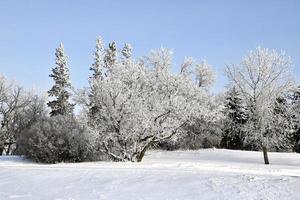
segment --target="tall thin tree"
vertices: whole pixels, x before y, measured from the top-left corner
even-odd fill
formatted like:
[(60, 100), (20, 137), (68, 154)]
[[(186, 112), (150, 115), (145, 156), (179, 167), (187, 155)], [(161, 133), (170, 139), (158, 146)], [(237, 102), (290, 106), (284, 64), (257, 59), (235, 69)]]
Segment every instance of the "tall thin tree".
[(56, 98), (53, 100), (48, 102), (47, 104), (51, 109), (50, 115), (52, 116), (61, 115), (71, 115), (73, 114), (74, 104), (73, 104), (69, 102), (71, 85), (70, 80), (69, 70), (67, 64), (67, 57), (64, 51), (64, 48), (62, 42), (57, 49), (55, 54), (56, 58), (56, 65), (57, 66), (52, 69), (52, 74), (49, 75), (54, 81), (55, 82), (53, 86), (48, 92), (49, 96)]
[(97, 102), (97, 87), (100, 82), (103, 78), (102, 71), (103, 73), (104, 65), (104, 61), (105, 51), (103, 41), (101, 37), (96, 38), (96, 48), (94, 54), (94, 62), (90, 68), (92, 72), (92, 76), (91, 76), (89, 81), (90, 85), (89, 102), (89, 116), (90, 120), (88, 121), (92, 122), (95, 117), (95, 116), (99, 110), (99, 106)]

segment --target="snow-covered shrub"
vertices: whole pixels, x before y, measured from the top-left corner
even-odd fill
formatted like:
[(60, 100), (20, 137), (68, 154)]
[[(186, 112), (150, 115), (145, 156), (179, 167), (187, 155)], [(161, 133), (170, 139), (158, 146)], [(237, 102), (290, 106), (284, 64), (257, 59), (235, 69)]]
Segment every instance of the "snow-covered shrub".
[(65, 162), (79, 162), (92, 159), (92, 155), (93, 147), (91, 146), (91, 142), (92, 138), (88, 130), (83, 126), (78, 123), (75, 118), (69, 116), (65, 116), (57, 115), (59, 116), (47, 117), (41, 119), (29, 128), (22, 133), (22, 137), (19, 139), (18, 143), (22, 148), (22, 152), (28, 157), (38, 162), (50, 163)]

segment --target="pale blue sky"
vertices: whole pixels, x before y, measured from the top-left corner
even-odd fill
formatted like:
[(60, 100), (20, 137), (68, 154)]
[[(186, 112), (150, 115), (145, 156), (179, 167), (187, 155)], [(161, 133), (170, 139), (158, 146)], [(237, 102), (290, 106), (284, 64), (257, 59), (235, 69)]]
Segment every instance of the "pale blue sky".
[(28, 87), (36, 86), (45, 90), (49, 89), (53, 81), (47, 76), (54, 65), (54, 51), (60, 42), (64, 43), (66, 52), (70, 57), (69, 61), (72, 83), (77, 87), (86, 85), (89, 74), (89, 67), (92, 62), (92, 53), (94, 49), (96, 36), (101, 35), (106, 43), (115, 40), (120, 47), (125, 42), (131, 43), (134, 49), (134, 56), (138, 57), (148, 53), (151, 49), (163, 46), (173, 49), (175, 53), (174, 63), (178, 66), (185, 56), (191, 56), (197, 59), (206, 59), (217, 70), (218, 80), (213, 90), (220, 91), (226, 83), (223, 72), (225, 64), (237, 62), (250, 50), (259, 46), (284, 50), (293, 58), (295, 76), (299, 81), (300, 75), (300, 0), (294, 0), (202, 0), (177, 0), (126, 1), (66, 0), (36, 1), (30, 0), (0, 0), (0, 72), (10, 79), (15, 79), (20, 83)]

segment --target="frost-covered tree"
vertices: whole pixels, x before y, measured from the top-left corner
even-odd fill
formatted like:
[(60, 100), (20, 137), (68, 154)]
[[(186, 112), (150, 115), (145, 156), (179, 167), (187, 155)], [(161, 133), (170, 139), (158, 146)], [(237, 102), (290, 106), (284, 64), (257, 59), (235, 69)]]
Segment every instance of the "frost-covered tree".
[(64, 51), (64, 48), (62, 42), (57, 49), (55, 54), (56, 58), (56, 65), (57, 66), (52, 69), (52, 73), (53, 74), (49, 75), (53, 79), (55, 83), (52, 88), (48, 91), (49, 96), (51, 97), (55, 97), (55, 99), (51, 101), (50, 100), (47, 104), (51, 109), (50, 115), (52, 116), (59, 115), (72, 115), (74, 107), (74, 104), (73, 104), (69, 102), (71, 85), (70, 80), (69, 74), (69, 70), (67, 64), (67, 57)]
[(211, 67), (206, 60), (204, 60), (197, 64), (195, 69), (196, 71), (196, 77), (198, 84), (199, 87), (203, 87), (206, 88), (211, 86), (215, 81), (215, 74)]
[(235, 86), (229, 89), (229, 90), (226, 94), (225, 99), (225, 103), (223, 112), (224, 112), (225, 117), (222, 138), (221, 143), (221, 147), (225, 148), (234, 149), (243, 149), (244, 145), (244, 141), (246, 134), (243, 126), (247, 121), (248, 117), (248, 113), (247, 108), (241, 96)]
[(88, 97), (89, 95), (88, 108), (89, 112), (88, 115), (91, 121), (92, 121), (99, 110), (99, 106), (97, 102), (96, 96), (97, 90), (97, 85), (103, 78), (102, 72), (103, 72), (105, 65), (104, 67), (104, 62), (105, 52), (104, 45), (102, 39), (103, 38), (98, 37), (96, 41), (96, 48), (94, 54), (94, 62), (91, 67), (90, 69), (93, 73), (89, 81), (90, 87)]
[(282, 138), (279, 132), (277, 136), (270, 135), (266, 132), (268, 125), (272, 120), (273, 115), (272, 114), (273, 109), (271, 108), (275, 101), (279, 97), (289, 90), (293, 87), (293, 82), (291, 78), (291, 63), (290, 58), (283, 53), (279, 53), (274, 50), (267, 49), (258, 47), (255, 51), (251, 51), (249, 55), (242, 59), (241, 63), (236, 65), (228, 65), (226, 71), (229, 79), (237, 88), (248, 105), (250, 114), (247, 126), (249, 138), (254, 139), (263, 151), (265, 164), (269, 164), (267, 153), (267, 149), (272, 146), (276, 146), (280, 143)]
[(203, 89), (198, 87), (190, 76), (186, 76), (181, 73), (178, 75), (171, 74), (169, 70), (172, 64), (172, 53), (166, 49), (161, 49), (156, 51), (152, 51), (149, 56), (144, 57), (142, 62), (138, 62), (132, 59), (130, 62), (116, 62), (111, 66), (111, 73), (98, 84), (97, 100), (101, 106), (93, 125), (94, 131), (98, 133), (99, 150), (109, 155), (112, 159), (120, 161), (141, 161), (146, 151), (150, 146), (159, 142), (176, 136), (183, 131), (182, 127), (189, 122), (192, 116), (200, 115), (204, 118), (213, 116), (203, 105), (207, 103), (208, 99), (207, 94)]

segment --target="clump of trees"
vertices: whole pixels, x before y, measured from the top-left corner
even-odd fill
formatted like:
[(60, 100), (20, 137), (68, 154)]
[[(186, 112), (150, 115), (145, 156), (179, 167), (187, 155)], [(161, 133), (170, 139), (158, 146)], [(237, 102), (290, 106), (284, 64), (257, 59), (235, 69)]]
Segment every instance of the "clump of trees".
[[(198, 62), (188, 56), (179, 67), (181, 71), (177, 74), (171, 73), (173, 53), (169, 50), (164, 48), (151, 51), (149, 55), (136, 59), (132, 57), (132, 48), (130, 44), (126, 44), (119, 50), (115, 42), (110, 43), (106, 49), (101, 37), (96, 39), (96, 47), (93, 55), (94, 61), (90, 68), (91, 74), (88, 87), (75, 91), (71, 84), (67, 58), (62, 43), (56, 50), (56, 65), (52, 70), (50, 77), (54, 79), (54, 85), (48, 92), (49, 100), (24, 90), (15, 84), (10, 83), (0, 76), (0, 118), (1, 122), (0, 137), (0, 150), (7, 154), (12, 154), (15, 145), (15, 153), (23, 154), (39, 162), (53, 163), (60, 162), (78, 162), (88, 160), (107, 160), (140, 162), (149, 148), (178, 149), (194, 149), (210, 147), (216, 147), (234, 149), (263, 150), (265, 163), (269, 163), (267, 154), (268, 150), (277, 151), (300, 151), (300, 124), (299, 120), (300, 106), (300, 95), (299, 88), (295, 88), (291, 75), (291, 63), (289, 57), (273, 50), (258, 48), (242, 59), (241, 63), (227, 66), (226, 73), (231, 83), (228, 91), (224, 94), (213, 95), (210, 91), (215, 79), (215, 74), (210, 65), (205, 60)], [(82, 109), (78, 115), (73, 113), (75, 103)], [(50, 109), (49, 113), (46, 104)]]
[(10, 82), (5, 79), (4, 76), (0, 76), (0, 140), (0, 154), (7, 155), (11, 155), (16, 148), (16, 142), (18, 138), (22, 133), (23, 130), (29, 127), (37, 121), (40, 117), (44, 116), (46, 112), (44, 108), (45, 98), (41, 96), (35, 94), (31, 91), (27, 91), (20, 86), (13, 82)]

